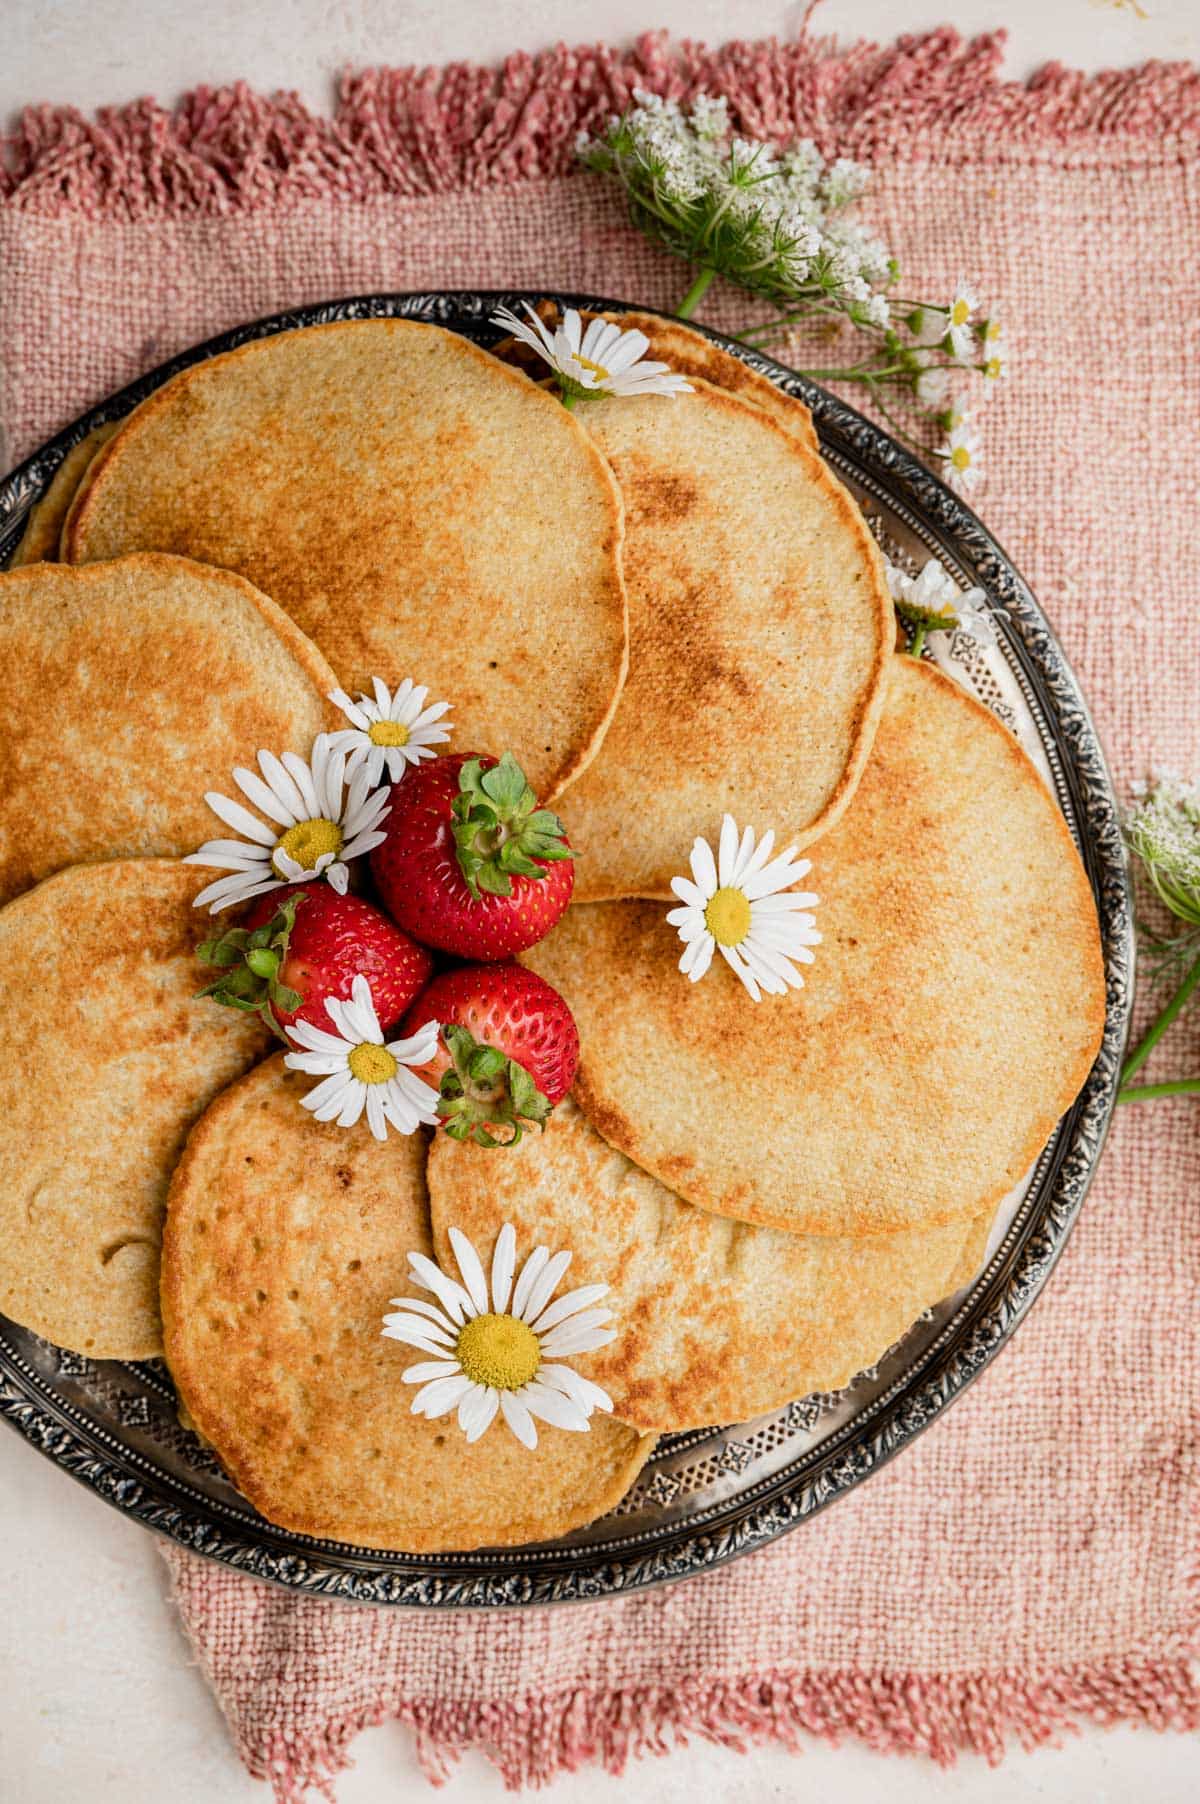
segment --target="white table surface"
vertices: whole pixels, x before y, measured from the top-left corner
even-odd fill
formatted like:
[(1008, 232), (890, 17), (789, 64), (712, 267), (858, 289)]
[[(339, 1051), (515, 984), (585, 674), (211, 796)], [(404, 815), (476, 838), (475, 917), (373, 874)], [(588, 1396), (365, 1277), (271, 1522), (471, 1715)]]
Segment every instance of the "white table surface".
[[(149, 1535), (78, 1487), (12, 1434), (0, 1432), (0, 1544), (4, 1549), (0, 1639), (0, 1802), (16, 1804), (262, 1804), (269, 1794), (240, 1768), (208, 1690), (194, 1669), (165, 1590), (163, 1565)], [(295, 87), (312, 103), (328, 105), (336, 72), (348, 65), (497, 57), (516, 45), (534, 50), (552, 41), (619, 40), (653, 23), (709, 41), (793, 32), (804, 7), (763, 0), (459, 0), (77, 0), (0, 0), (0, 124), (25, 102), (46, 99), (89, 107), (151, 93), (167, 103), (192, 84), (245, 77), (254, 85)], [(1086, 1731), (1057, 1750), (1012, 1755), (998, 1771), (969, 1756), (947, 1774), (923, 1762), (880, 1758), (861, 1748), (814, 1745), (800, 1758), (767, 1749), (742, 1757), (701, 1745), (632, 1767), (620, 1782), (594, 1771), (560, 1780), (549, 1796), (576, 1804), (691, 1804), (695, 1798), (741, 1804), (837, 1795), (840, 1804), (940, 1804), (1018, 1804), (1037, 1799), (1063, 1804), (1195, 1804), (1200, 1755), (1195, 1739), (1133, 1730)], [(826, 0), (816, 22), (842, 37), (892, 35), (952, 20), (965, 31), (1009, 26), (1008, 70), (1020, 76), (1052, 57), (1089, 69), (1161, 57), (1200, 57), (1200, 0), (1142, 0), (1143, 19), (1130, 5), (1101, 0)], [(339, 1804), (379, 1804), (426, 1793), (405, 1732), (389, 1724), (359, 1738), (356, 1767), (339, 1784)], [(453, 1804), (478, 1804), (504, 1795), (498, 1777), (481, 1757), (471, 1757), (442, 1794)]]

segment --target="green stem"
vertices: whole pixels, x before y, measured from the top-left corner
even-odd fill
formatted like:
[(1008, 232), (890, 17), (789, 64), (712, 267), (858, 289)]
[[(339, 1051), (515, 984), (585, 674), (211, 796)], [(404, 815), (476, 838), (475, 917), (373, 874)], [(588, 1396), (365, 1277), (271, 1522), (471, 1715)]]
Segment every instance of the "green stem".
[(1117, 1103), (1148, 1101), (1185, 1094), (1200, 1094), (1200, 1076), (1141, 1086), (1123, 1086), (1119, 1091), (1116, 1099)]
[(920, 658), (924, 647), (927, 631), (927, 626), (923, 621), (915, 627), (908, 649), (909, 655), (915, 658)]
[(1162, 1036), (1177, 1018), (1200, 983), (1200, 956), (1197, 956), (1174, 995), (1156, 1018), (1134, 1050), (1126, 1059), (1121, 1075), (1122, 1087), (1127, 1086), (1130, 1079), (1150, 1054)]
[(560, 389), (559, 393), (559, 397), (564, 408), (569, 411), (573, 411), (577, 404), (577, 397), (569, 392), (565, 389)]
[(676, 316), (683, 319), (691, 318), (714, 278), (716, 271), (711, 268), (702, 268), (695, 280), (676, 308)]

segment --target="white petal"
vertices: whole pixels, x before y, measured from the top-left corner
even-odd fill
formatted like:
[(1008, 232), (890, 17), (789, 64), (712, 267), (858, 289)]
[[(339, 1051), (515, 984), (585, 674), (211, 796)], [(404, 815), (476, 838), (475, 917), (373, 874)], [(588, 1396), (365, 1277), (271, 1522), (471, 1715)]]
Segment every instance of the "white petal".
[(305, 1020), (301, 1019), (291, 1024), (286, 1030), (290, 1038), (308, 1050), (316, 1052), (331, 1053), (340, 1053), (344, 1061), (348, 1055), (348, 1045), (344, 1038), (337, 1036), (317, 1027)]
[(706, 930), (703, 935), (689, 942), (679, 962), (679, 970), (694, 982), (698, 982), (706, 973), (711, 963), (715, 947), (715, 939)]
[(477, 1312), (465, 1290), (424, 1255), (409, 1252), (409, 1264), (415, 1281), (423, 1288), (433, 1292), (455, 1325), (461, 1326), (466, 1318), (473, 1319)]
[(472, 1381), (460, 1372), (452, 1376), (434, 1380), (419, 1390), (413, 1399), (411, 1407), (413, 1413), (422, 1414), (431, 1419), (447, 1413), (454, 1408), (471, 1387)]
[(368, 1127), (377, 1141), (386, 1141), (388, 1123), (378, 1085), (364, 1086)]
[(522, 1319), (529, 1322), (545, 1308), (571, 1261), (572, 1253), (565, 1250), (557, 1253), (548, 1261), (529, 1290), (525, 1299)]
[(601, 1387), (565, 1365), (542, 1363), (537, 1375), (539, 1382), (558, 1389), (571, 1398), (588, 1414), (597, 1409), (611, 1412), (614, 1406), (610, 1395)]
[(617, 1339), (617, 1330), (607, 1327), (580, 1325), (582, 1318), (575, 1318), (554, 1329), (542, 1342), (542, 1351), (544, 1355), (555, 1360), (593, 1351), (611, 1343)]
[(257, 882), (251, 881), (251, 874), (239, 872), (205, 887), (194, 899), (193, 907), (210, 906), (210, 912), (215, 913), (238, 902), (243, 902), (283, 886), (274, 877)]
[(719, 840), (718, 862), (717, 866), (719, 881), (722, 886), (729, 886), (733, 881), (733, 872), (738, 861), (739, 851), (739, 841), (737, 828), (732, 816), (726, 813), (723, 817)]
[(258, 846), (273, 848), (277, 838), (276, 834), (241, 804), (216, 792), (206, 792), (205, 799), (210, 809), (228, 826)]
[(610, 1292), (608, 1284), (588, 1284), (570, 1291), (549, 1304), (535, 1320), (529, 1320), (529, 1325), (534, 1332), (540, 1334), (547, 1332), (559, 1323), (591, 1307)]
[(500, 1399), (495, 1388), (476, 1385), (472, 1393), (459, 1404), (458, 1416), (459, 1424), (465, 1435), (468, 1445), (476, 1442), (490, 1426), (498, 1411)]
[(499, 1398), (500, 1406), (507, 1424), (518, 1440), (530, 1450), (536, 1449), (537, 1443), (537, 1432), (529, 1411), (512, 1392), (501, 1392)]
[(746, 882), (764, 867), (770, 859), (775, 843), (775, 834), (773, 829), (768, 829), (755, 846), (751, 838), (749, 853), (745, 851), (745, 842), (743, 842), (744, 856), (739, 856), (738, 867), (735, 880), (744, 891)]
[(478, 1255), (470, 1240), (456, 1227), (450, 1227), (448, 1236), (459, 1268), (460, 1276), (475, 1308), (476, 1314), (485, 1314), (489, 1308), (487, 1284), (482, 1265)]
[[(682, 877), (675, 877), (671, 883), (672, 892), (687, 906), (702, 911), (706, 904), (707, 899), (697, 885)], [(672, 918), (669, 914), (668, 919)]]
[(305, 795), (284, 763), (272, 753), (261, 749), (258, 754), (258, 761), (264, 777), (277, 801), (291, 812), (291, 824), (315, 815), (318, 811), (312, 804), (312, 788), (306, 765), (293, 754), (285, 754), (285, 758), (304, 769), (309, 796)]
[(539, 1384), (535, 1380), (523, 1387), (518, 1396), (533, 1415), (567, 1431), (586, 1432), (589, 1426), (587, 1412), (576, 1402), (557, 1389)]
[(425, 1316), (438, 1325), (452, 1341), (455, 1334), (454, 1325), (449, 1321), (444, 1312), (438, 1305), (421, 1298), (407, 1297), (395, 1298), (390, 1300), (395, 1307)]
[(306, 1051), (286, 1053), (284, 1060), (286, 1068), (318, 1076), (326, 1077), (338, 1073), (349, 1078), (344, 1047), (336, 1053)]
[(515, 1229), (511, 1223), (505, 1223), (500, 1230), (493, 1253), (491, 1272), (491, 1287), (493, 1307), (499, 1314), (507, 1311), (512, 1288), (515, 1262), (516, 1237)]
[[(328, 880), (332, 889), (339, 895), (345, 895), (348, 889), (349, 875), (347, 866), (340, 862), (330, 863), (324, 873)], [(318, 864), (319, 872), (321, 860)]]
[(691, 868), (703, 902), (709, 901), (719, 887), (716, 865), (711, 848), (705, 839), (698, 837), (694, 842), (690, 858)]
[(423, 1326), (414, 1317), (409, 1324), (396, 1317), (388, 1317), (381, 1332), (383, 1336), (419, 1350), (435, 1357), (445, 1354), (447, 1350), (432, 1330), (427, 1331), (428, 1325)]
[[(245, 767), (236, 767), (232, 774), (238, 785), (251, 801), (270, 819), (285, 829), (296, 823), (297, 815), (262, 777)], [(259, 751), (260, 762), (269, 755)]]
[[(343, 690), (337, 689), (329, 695), (328, 699), (344, 713), (356, 729), (364, 733), (368, 732), (371, 724), (370, 718), (358, 704)], [(335, 741), (342, 735), (334, 734), (329, 737)]]
[(525, 1305), (535, 1282), (549, 1259), (549, 1249), (544, 1246), (537, 1246), (530, 1252), (517, 1278), (510, 1306), (510, 1312), (519, 1319), (524, 1319)]
[(186, 862), (237, 871), (254, 871), (260, 875), (269, 875), (271, 862), (270, 853), (266, 847), (249, 845), (243, 840), (214, 839), (206, 842), (193, 854), (188, 855)]
[(456, 1360), (446, 1359), (439, 1360), (435, 1359), (418, 1363), (407, 1368), (401, 1375), (402, 1381), (408, 1383), (421, 1384), (435, 1379), (452, 1375), (460, 1369)]
[(391, 1338), (405, 1340), (417, 1335), (420, 1341), (412, 1342), (423, 1346), (427, 1343), (436, 1350), (453, 1349), (456, 1337), (439, 1323), (410, 1313), (407, 1299), (405, 1305), (400, 1312), (387, 1315), (384, 1319), (385, 1327), (391, 1331)]

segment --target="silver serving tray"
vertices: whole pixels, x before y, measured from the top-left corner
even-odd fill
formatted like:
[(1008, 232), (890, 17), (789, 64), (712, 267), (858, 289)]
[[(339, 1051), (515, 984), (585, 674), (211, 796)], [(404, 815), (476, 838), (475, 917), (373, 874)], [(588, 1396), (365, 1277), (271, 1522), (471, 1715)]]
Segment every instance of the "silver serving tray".
[[(607, 1518), (557, 1543), (433, 1558), (381, 1553), (276, 1530), (239, 1496), (195, 1437), (179, 1425), (171, 1380), (163, 1364), (99, 1362), (58, 1349), (0, 1316), (0, 1414), (33, 1445), (123, 1513), (194, 1551), (295, 1590), (383, 1604), (445, 1608), (537, 1604), (603, 1596), (689, 1576), (771, 1541), (847, 1493), (905, 1446), (959, 1396), (1016, 1328), (1047, 1280), (1081, 1206), (1103, 1146), (1114, 1100), (1132, 996), (1134, 950), (1130, 896), (1115, 796), (1095, 728), (1062, 650), (1026, 583), (972, 511), (879, 427), (772, 359), (710, 335), (812, 408), (826, 458), (860, 500), (874, 532), (895, 561), (938, 556), (963, 584), (981, 584), (998, 613), (1000, 645), (984, 652), (960, 635), (935, 637), (933, 656), (1002, 720), (1033, 758), (1064, 812), (1084, 860), (1098, 905), (1106, 953), (1108, 1010), (1103, 1046), (1089, 1081), (1026, 1180), (1000, 1210), (982, 1271), (971, 1285), (922, 1317), (900, 1343), (838, 1393), (811, 1395), (754, 1421), (666, 1437), (629, 1495)], [(487, 321), (496, 304), (543, 297), (509, 293), (440, 292), (362, 297), (282, 313), (219, 336), (162, 366), (77, 420), (0, 483), (0, 566), (8, 561), (26, 517), (70, 448), (98, 423), (118, 418), (180, 369), (251, 339), (333, 320), (399, 316), (435, 322), (487, 345), (499, 336)], [(613, 310), (623, 303), (555, 295), (564, 304)]]

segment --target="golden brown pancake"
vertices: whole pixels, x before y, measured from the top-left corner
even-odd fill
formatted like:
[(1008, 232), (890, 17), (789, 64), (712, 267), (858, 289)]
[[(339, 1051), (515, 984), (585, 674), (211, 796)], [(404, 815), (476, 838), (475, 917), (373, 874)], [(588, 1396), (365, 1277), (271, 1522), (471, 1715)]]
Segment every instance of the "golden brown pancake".
[(298, 1105), (305, 1086), (284, 1071), (281, 1054), (221, 1096), (194, 1131), (171, 1187), (163, 1263), (163, 1310), (167, 1358), (187, 1410), (245, 1495), (271, 1522), (294, 1531), (392, 1550), (437, 1551), (523, 1543), (556, 1537), (607, 1512), (630, 1486), (654, 1442), (605, 1416), (594, 1416), (588, 1434), (545, 1429), (531, 1454), (499, 1419), (470, 1447), (451, 1416), (432, 1421), (411, 1414), (414, 1390), (400, 1375), (423, 1356), (380, 1333), (392, 1297), (425, 1295), (407, 1282), (407, 1254), (431, 1251), (421, 1136), (374, 1141), (364, 1123), (350, 1130), (319, 1124)]
[(625, 673), (626, 613), (620, 565), (621, 501), (608, 469), (580, 425), (557, 401), (458, 335), (409, 321), (378, 320), (324, 326), (259, 340), (190, 368), (143, 403), (111, 444), (68, 531), (64, 555), (78, 563), (141, 549), (173, 551), (240, 572), (277, 601), (322, 649), (348, 691), (410, 676), (453, 705), (454, 750), (514, 751), (543, 800), (567, 783), (587, 764), (603, 735)]
[(856, 505), (812, 451), (756, 407), (698, 381), (694, 393), (637, 401), (609, 398), (581, 405), (579, 415), (609, 460), (626, 497), (625, 571), (630, 603), (629, 677), (601, 753), (573, 790), (565, 814), (577, 856), (576, 893), (580, 900), (668, 894), (671, 877), (684, 870), (695, 835), (716, 836), (727, 809), (741, 826), (774, 824), (784, 844), (810, 841), (836, 821), (859, 780), (875, 731), (895, 622), (878, 554)]
[(772, 381), (710, 339), (677, 320), (650, 313), (635, 312), (603, 315), (624, 330), (639, 330), (650, 340), (649, 358), (663, 362), (692, 381), (700, 379), (761, 408), (817, 454), (821, 450), (809, 408), (802, 401), (776, 386)]
[(216, 1094), (260, 1056), (270, 1038), (259, 1020), (193, 997), (204, 978), (192, 955), (198, 924), (191, 902), (201, 881), (193, 870), (174, 861), (144, 859), (65, 870), (0, 911), (0, 1311), (58, 1344), (98, 1358), (139, 1359), (161, 1352), (158, 1300), (159, 1240), (168, 1180), (191, 1125)]
[(6, 678), (0, 697), (0, 902), (72, 862), (141, 855), (183, 855), (225, 831), (203, 801), (206, 790), (230, 792), (233, 767), (252, 764), (259, 747), (309, 756), (315, 736), (335, 718), (326, 698), (336, 682), (323, 657), (281, 610), (242, 579), (209, 567), (154, 553), (79, 568), (45, 563), (0, 576), (0, 659)]
[(96, 454), (117, 430), (116, 423), (107, 423), (93, 429), (67, 453), (42, 497), (31, 509), (23, 535), (9, 563), (9, 568), (13, 569), (37, 562), (57, 560), (61, 530), (75, 496)]
[(1093, 897), (1065, 822), (1033, 766), (1008, 731), (980, 704), (932, 667), (901, 655), (892, 661), (885, 711), (866, 773), (843, 820), (817, 847), (806, 884), (817, 893), (821, 943), (801, 990), (754, 1004), (720, 957), (696, 985), (676, 969), (681, 946), (662, 906), (644, 902), (571, 907), (552, 934), (524, 958), (563, 993), (577, 1018), (583, 1047), (575, 1097), (603, 1137), (691, 1203), (728, 1216), (801, 1233), (867, 1235), (985, 1215), (1024, 1174), (1086, 1078), (1100, 1044), (1105, 1016), (1104, 969)]
[(572, 1249), (569, 1285), (608, 1283), (618, 1338), (578, 1363), (585, 1375), (608, 1390), (619, 1418), (654, 1433), (743, 1420), (803, 1395), (839, 1388), (896, 1342), (923, 1310), (955, 1287), (973, 1224), (955, 1223), (863, 1238), (799, 1235), (733, 1222), (691, 1207), (605, 1142), (568, 1098), (556, 1108), (544, 1133), (499, 1156), (437, 1134), (430, 1150), (428, 1177), (435, 1243), (443, 1265), (452, 1258), (447, 1231), (458, 1226), (487, 1262), (503, 1223), (514, 1223), (519, 1245)]

